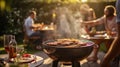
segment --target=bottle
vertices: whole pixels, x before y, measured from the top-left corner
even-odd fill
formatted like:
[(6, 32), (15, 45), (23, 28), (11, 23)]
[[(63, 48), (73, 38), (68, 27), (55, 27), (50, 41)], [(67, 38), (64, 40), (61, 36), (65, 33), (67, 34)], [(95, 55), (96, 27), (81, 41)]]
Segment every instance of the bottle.
[(11, 35), (11, 40), (9, 44), (9, 58), (11, 59), (16, 57), (17, 55), (17, 50), (16, 52), (17, 47), (17, 43), (15, 39), (15, 36)]
[(54, 25), (53, 21), (50, 25), (50, 29), (53, 30), (54, 30)]
[(41, 28), (43, 31), (44, 27), (44, 22), (42, 22), (41, 24)]
[(90, 35), (93, 36), (96, 34), (96, 28), (94, 27), (93, 26), (90, 32)]

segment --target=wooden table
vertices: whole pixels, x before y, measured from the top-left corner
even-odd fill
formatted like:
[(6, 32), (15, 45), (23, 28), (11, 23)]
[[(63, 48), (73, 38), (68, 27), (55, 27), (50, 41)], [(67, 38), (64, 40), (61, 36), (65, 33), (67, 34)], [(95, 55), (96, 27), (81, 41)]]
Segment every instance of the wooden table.
[(105, 43), (105, 45), (107, 49), (108, 50), (110, 46), (114, 39), (114, 37), (87, 37), (84, 39), (87, 39), (94, 42), (95, 44), (92, 54), (92, 56), (88, 57), (88, 61), (97, 61), (97, 56), (100, 46), (100, 44)]
[(114, 39), (114, 37), (107, 38), (99, 37), (90, 37), (86, 39), (93, 41), (95, 44), (99, 45), (97, 46), (99, 47), (101, 43), (105, 43), (105, 45), (107, 49), (108, 50), (110, 46)]

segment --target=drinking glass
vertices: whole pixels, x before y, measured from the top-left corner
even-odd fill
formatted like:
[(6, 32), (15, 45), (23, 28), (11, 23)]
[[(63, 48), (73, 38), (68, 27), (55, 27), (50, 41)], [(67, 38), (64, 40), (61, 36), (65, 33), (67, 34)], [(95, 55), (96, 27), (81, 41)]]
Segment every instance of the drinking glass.
[(11, 40), (12, 35), (4, 35), (4, 47), (7, 53), (8, 51), (9, 53), (9, 44)]
[(13, 38), (16, 36), (10, 35), (4, 35), (4, 45), (5, 51), (6, 51), (8, 55), (8, 59), (15, 58), (17, 56), (16, 51), (16, 45), (14, 45), (13, 40)]
[(25, 52), (24, 47), (22, 46), (18, 46), (17, 48), (17, 52), (21, 57)]
[(9, 57), (9, 49), (10, 51), (9, 46), (10, 48), (9, 44), (11, 40), (12, 35), (4, 35), (4, 48), (8, 55)]

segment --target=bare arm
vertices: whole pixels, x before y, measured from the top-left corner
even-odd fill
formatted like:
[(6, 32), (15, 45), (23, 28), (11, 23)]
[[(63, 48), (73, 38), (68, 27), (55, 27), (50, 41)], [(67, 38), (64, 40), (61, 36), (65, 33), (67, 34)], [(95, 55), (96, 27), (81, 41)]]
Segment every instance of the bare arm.
[(83, 23), (84, 25), (88, 25), (92, 26), (99, 25), (99, 21), (94, 20), (92, 21), (84, 21)]

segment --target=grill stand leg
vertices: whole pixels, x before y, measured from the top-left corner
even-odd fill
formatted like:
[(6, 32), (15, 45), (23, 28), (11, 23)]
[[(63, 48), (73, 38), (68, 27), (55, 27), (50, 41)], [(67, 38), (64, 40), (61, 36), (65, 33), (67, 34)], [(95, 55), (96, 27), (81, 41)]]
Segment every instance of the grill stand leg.
[[(72, 67), (81, 67), (80, 64), (80, 62), (78, 61), (72, 61)], [(58, 63), (59, 61), (58, 60), (54, 60), (52, 64), (52, 67), (58, 67)]]
[(72, 67), (81, 67), (80, 64), (80, 62), (78, 61), (72, 61)]
[(58, 65), (58, 60), (54, 60), (52, 64), (52, 67), (57, 67)]

